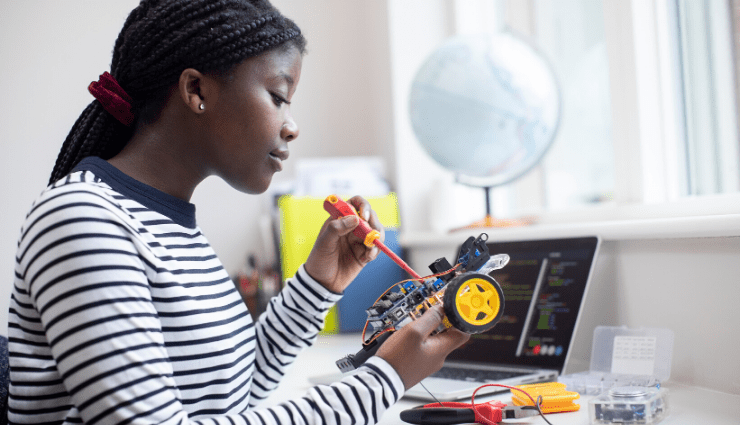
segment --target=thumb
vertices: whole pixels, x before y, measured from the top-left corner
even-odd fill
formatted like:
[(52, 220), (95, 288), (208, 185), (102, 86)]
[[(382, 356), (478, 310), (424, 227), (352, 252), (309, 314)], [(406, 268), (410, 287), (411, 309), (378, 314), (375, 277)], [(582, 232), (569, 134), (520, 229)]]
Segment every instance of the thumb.
[(332, 220), (329, 227), (336, 232), (339, 236), (343, 236), (353, 231), (359, 224), (359, 217), (355, 215), (347, 216), (334, 220)]

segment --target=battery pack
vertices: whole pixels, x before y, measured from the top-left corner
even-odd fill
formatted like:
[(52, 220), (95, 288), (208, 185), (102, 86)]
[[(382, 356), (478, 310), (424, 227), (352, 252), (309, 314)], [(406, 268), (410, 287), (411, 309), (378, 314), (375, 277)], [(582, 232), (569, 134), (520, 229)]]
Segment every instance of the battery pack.
[[(558, 382), (548, 382), (550, 383), (528, 384), (514, 387), (525, 391), (536, 401), (540, 395), (542, 398), (540, 408), (543, 413), (553, 413), (577, 411), (581, 408), (579, 404), (575, 403), (575, 400), (580, 398), (579, 393), (566, 390), (566, 385)], [(512, 401), (514, 405), (521, 406), (529, 405), (533, 406), (532, 400), (525, 394), (520, 391), (512, 390)]]

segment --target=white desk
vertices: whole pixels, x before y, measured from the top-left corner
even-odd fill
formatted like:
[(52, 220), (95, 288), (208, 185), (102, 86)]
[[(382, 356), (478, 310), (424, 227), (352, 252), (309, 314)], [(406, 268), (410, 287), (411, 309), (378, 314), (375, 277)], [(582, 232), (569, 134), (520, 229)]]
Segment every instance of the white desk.
[[(740, 395), (729, 394), (691, 387), (668, 381), (665, 386), (669, 392), (670, 416), (660, 423), (664, 425), (740, 425)], [(343, 334), (341, 335), (320, 335), (315, 345), (299, 356), (296, 362), (287, 374), (277, 391), (264, 403), (265, 407), (287, 399), (302, 397), (311, 386), (308, 379), (312, 376), (337, 372), (335, 361), (341, 357), (359, 351), (361, 338), (359, 334)], [(588, 404), (589, 396), (582, 396), (578, 401), (582, 408), (577, 412), (552, 414), (546, 416), (553, 425), (589, 425)], [(417, 400), (402, 399), (386, 412), (379, 423), (384, 425), (397, 424), (406, 424), (398, 418), (401, 411), (423, 404)], [(517, 420), (509, 420), (504, 423), (546, 424), (541, 417), (531, 417)], [(508, 402), (510, 397), (509, 393), (502, 393), (497, 396), (486, 398), (481, 396), (480, 401), (495, 399)]]

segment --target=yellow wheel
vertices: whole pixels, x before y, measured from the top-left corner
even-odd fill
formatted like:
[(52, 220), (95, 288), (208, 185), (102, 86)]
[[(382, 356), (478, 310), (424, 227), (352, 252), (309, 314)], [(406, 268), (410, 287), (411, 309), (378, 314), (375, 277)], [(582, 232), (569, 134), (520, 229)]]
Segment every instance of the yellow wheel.
[(471, 334), (476, 334), (489, 330), (499, 321), (503, 314), (504, 304), (504, 296), (500, 285), (490, 276), (479, 273), (472, 272), (463, 274), (450, 281), (445, 290), (443, 302), (446, 315), (451, 324), (458, 329)]

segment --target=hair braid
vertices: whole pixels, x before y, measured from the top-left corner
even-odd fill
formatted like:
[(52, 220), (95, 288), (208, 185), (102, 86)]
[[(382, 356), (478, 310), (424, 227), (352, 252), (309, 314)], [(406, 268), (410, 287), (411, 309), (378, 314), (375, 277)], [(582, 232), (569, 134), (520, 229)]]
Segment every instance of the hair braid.
[(107, 113), (101, 113), (93, 120), (89, 131), (91, 140), (99, 140), (100, 142), (96, 144), (89, 143), (82, 146), (74, 159), (76, 163), (85, 157), (93, 155), (98, 156), (107, 150), (110, 150), (110, 146), (115, 146), (115, 139), (118, 134), (121, 134), (121, 129), (117, 128), (116, 124), (123, 126), (114, 119), (112, 121)]
[[(173, 28), (181, 28), (188, 22), (192, 22), (208, 14), (210, 10), (206, 5), (212, 0), (196, 0), (190, 2), (183, 7), (179, 7), (178, 3), (173, 3), (161, 10), (157, 14), (146, 21), (140, 23), (136, 30), (141, 33), (146, 33), (151, 32), (150, 36), (140, 38), (134, 47), (145, 60), (152, 60), (147, 58), (154, 58), (158, 56), (150, 52), (162, 45), (167, 33), (171, 32)], [(178, 33), (185, 32), (180, 29)]]
[(126, 127), (105, 111), (97, 100), (86, 107), (70, 131), (63, 144), (50, 178), (50, 184), (69, 173), (80, 160), (87, 156), (99, 156), (107, 160), (120, 152), (131, 137), (137, 124), (151, 122), (156, 120), (170, 88), (177, 83), (181, 73), (185, 68), (193, 67), (204, 73), (212, 72), (226, 74), (245, 59), (288, 43), (305, 52), (305, 41), (299, 28), (270, 4), (268, 0), (141, 0), (140, 4), (129, 14), (114, 45), (110, 73), (133, 100), (134, 125)]
[(57, 161), (52, 172), (49, 184), (54, 182), (66, 174), (62, 169), (63, 165), (69, 162), (68, 158), (72, 155), (74, 151), (73, 146), (74, 142), (79, 140), (78, 137), (87, 123), (87, 119), (91, 112), (96, 106), (93, 102), (87, 106), (73, 126), (71, 131), (65, 140), (60, 151)]
[[(97, 101), (93, 101), (88, 106), (73, 127), (62, 146), (48, 184), (50, 184), (63, 177), (83, 158), (87, 156), (98, 156), (104, 151), (113, 152), (106, 159), (117, 154), (131, 135), (132, 129), (123, 125), (106, 111), (102, 107)], [(118, 143), (118, 149), (108, 149), (109, 146)]]
[(203, 0), (198, 1), (193, 1), (180, 8), (176, 8), (177, 4), (173, 3), (162, 10), (160, 20), (154, 19), (149, 19), (149, 25), (141, 27), (141, 31), (145, 32), (151, 30), (150, 26), (154, 27), (150, 37), (142, 38), (136, 48), (142, 51), (148, 51), (157, 45), (169, 28), (176, 27), (180, 27), (186, 22), (193, 20), (206, 13), (205, 8), (202, 8)]

